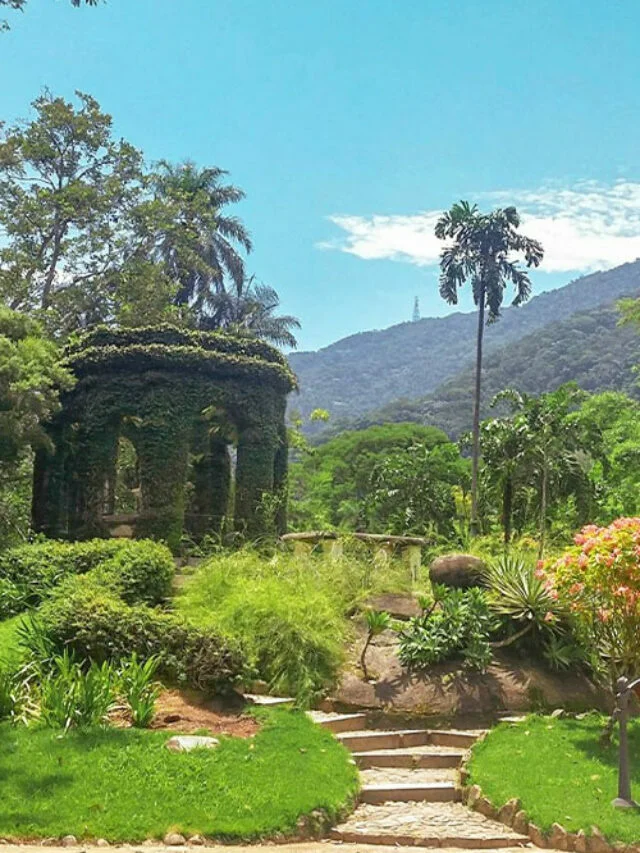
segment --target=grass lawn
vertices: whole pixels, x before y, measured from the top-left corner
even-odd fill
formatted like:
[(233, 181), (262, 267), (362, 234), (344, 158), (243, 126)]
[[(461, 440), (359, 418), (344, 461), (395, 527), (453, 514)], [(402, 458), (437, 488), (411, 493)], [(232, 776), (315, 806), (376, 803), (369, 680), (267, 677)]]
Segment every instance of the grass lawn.
[(224, 738), (217, 749), (174, 754), (164, 748), (169, 732), (107, 729), (61, 733), (49, 729), (0, 726), (0, 836), (12, 839), (72, 835), (85, 839), (102, 837), (113, 842), (160, 838), (169, 830), (224, 839), (249, 839), (294, 831), (299, 816), (321, 807), (334, 814), (351, 801), (357, 790), (357, 774), (345, 749), (326, 731), (314, 725), (301, 711), (256, 709), (264, 728), (252, 739)]
[[(519, 797), (530, 820), (547, 831), (555, 821), (574, 833), (582, 828), (588, 835), (593, 825), (597, 825), (610, 841), (637, 842), (640, 838), (640, 810), (632, 812), (614, 809), (610, 803), (617, 794), (617, 740), (608, 748), (600, 745), (599, 740), (605, 719), (595, 714), (581, 720), (531, 716), (523, 723), (498, 725), (485, 739), (474, 748), (470, 765), (471, 783), (480, 785), (484, 793), (497, 807), (514, 797)], [(630, 725), (630, 752), (633, 794), (640, 801), (640, 719)]]

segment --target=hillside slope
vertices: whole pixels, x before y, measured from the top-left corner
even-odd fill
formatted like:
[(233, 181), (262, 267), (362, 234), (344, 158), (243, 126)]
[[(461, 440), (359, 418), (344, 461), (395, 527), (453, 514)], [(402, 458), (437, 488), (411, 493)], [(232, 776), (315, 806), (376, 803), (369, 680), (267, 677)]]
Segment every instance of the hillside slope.
[[(300, 379), (301, 394), (290, 403), (305, 414), (318, 407), (327, 408), (335, 419), (356, 417), (400, 398), (413, 399), (426, 396), (473, 362), (476, 327), (475, 313), (456, 313), (442, 318), (431, 318), (397, 325), (384, 330), (361, 333), (341, 340), (319, 351), (295, 353), (290, 356), (290, 363)], [(606, 271), (586, 276), (558, 289), (538, 295), (521, 308), (505, 308), (501, 321), (486, 328), (486, 355), (488, 364), (493, 352), (507, 344), (574, 315), (640, 291), (640, 260)]]
[[(610, 389), (621, 390), (637, 397), (640, 391), (637, 374), (632, 370), (640, 361), (640, 336), (635, 328), (618, 326), (619, 315), (614, 306), (606, 306), (579, 313), (562, 322), (550, 324), (543, 329), (491, 351), (485, 359), (483, 373), (483, 417), (490, 413), (489, 403), (494, 395), (505, 388), (514, 388), (533, 395), (552, 390), (565, 382), (574, 381), (582, 388), (594, 392)], [(445, 382), (431, 394), (418, 399), (400, 399), (349, 422), (350, 428), (361, 428), (379, 423), (413, 421), (439, 427), (456, 439), (462, 432), (471, 428), (474, 371), (471, 365)], [(332, 431), (338, 431), (342, 425), (338, 421), (332, 425)]]

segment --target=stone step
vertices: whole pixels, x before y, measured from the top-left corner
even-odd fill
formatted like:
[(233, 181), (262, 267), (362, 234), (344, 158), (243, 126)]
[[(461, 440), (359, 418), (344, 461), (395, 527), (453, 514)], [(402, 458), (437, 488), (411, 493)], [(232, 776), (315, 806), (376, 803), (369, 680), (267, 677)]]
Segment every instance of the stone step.
[(458, 771), (454, 768), (377, 768), (360, 770), (360, 781), (364, 787), (371, 785), (382, 785), (391, 786), (398, 784), (427, 785), (434, 783), (441, 783), (458, 784)]
[(337, 736), (343, 745), (353, 752), (364, 752), (385, 749), (399, 749), (430, 744), (430, 733), (424, 729), (419, 730), (361, 731), (351, 732)]
[(431, 736), (430, 743), (439, 746), (456, 747), (464, 749), (468, 749), (485, 733), (481, 731), (440, 730), (439, 730), (431, 730), (430, 734)]
[(361, 753), (385, 749), (405, 749), (417, 746), (430, 745), (466, 749), (470, 748), (482, 732), (468, 732), (452, 730), (433, 730), (418, 729), (414, 730), (376, 730), (350, 731), (338, 736), (342, 743), (353, 752)]
[(379, 805), (364, 803), (342, 824), (333, 829), (330, 836), (333, 840), (348, 843), (392, 846), (485, 849), (517, 848), (529, 844), (529, 839), (514, 832), (507, 827), (468, 809), (459, 802), (423, 802), (389, 802)]
[(367, 724), (367, 718), (365, 714), (361, 713), (345, 714), (327, 713), (319, 711), (309, 711), (309, 716), (318, 724), (327, 729), (335, 734), (346, 732), (361, 730), (363, 726)]
[(378, 784), (365, 784), (361, 789), (358, 801), (369, 804), (376, 804), (394, 802), (417, 802), (446, 803), (461, 800), (461, 793), (454, 782), (430, 782), (426, 783), (414, 782), (400, 783), (393, 782)]
[(439, 768), (458, 768), (464, 757), (464, 752), (446, 748), (428, 747), (411, 749), (376, 750), (365, 752), (354, 752), (353, 756), (358, 767), (363, 770), (371, 768), (410, 768), (414, 769)]

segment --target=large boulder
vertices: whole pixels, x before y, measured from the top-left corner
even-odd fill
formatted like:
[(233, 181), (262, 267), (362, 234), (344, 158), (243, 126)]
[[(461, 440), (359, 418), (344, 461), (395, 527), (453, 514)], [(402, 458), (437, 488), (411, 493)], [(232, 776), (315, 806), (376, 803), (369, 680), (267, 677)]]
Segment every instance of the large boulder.
[(480, 578), (485, 566), (481, 559), (473, 555), (460, 553), (440, 556), (434, 559), (429, 568), (430, 576), (432, 583), (442, 584), (451, 587), (463, 589), (478, 585)]

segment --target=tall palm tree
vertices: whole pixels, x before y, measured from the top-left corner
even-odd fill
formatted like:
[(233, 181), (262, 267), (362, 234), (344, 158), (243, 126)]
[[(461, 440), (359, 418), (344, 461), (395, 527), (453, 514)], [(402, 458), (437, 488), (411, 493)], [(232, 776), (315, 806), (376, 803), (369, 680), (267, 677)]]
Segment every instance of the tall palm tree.
[(218, 167), (199, 168), (189, 161), (176, 165), (161, 160), (152, 179), (155, 198), (160, 207), (158, 215), (160, 225), (155, 246), (156, 259), (164, 263), (168, 274), (179, 286), (174, 302), (180, 306), (188, 306), (197, 317), (206, 316), (216, 295), (224, 292), (227, 281), (236, 287), (241, 287), (245, 278), (244, 260), (240, 250), (251, 251), (251, 239), (243, 223), (236, 217), (226, 215), (222, 212), (227, 205), (237, 203), (245, 197), (242, 190), (222, 180), (227, 173)]
[(474, 301), (478, 309), (478, 317), (473, 425), (471, 508), (471, 532), (475, 535), (478, 530), (478, 510), (477, 505), (482, 355), (485, 315), (488, 309), (487, 323), (499, 319), (506, 287), (511, 283), (516, 291), (512, 305), (520, 305), (530, 297), (531, 285), (528, 272), (520, 267), (517, 261), (510, 259), (513, 253), (523, 255), (527, 267), (537, 267), (543, 259), (543, 249), (540, 243), (519, 233), (520, 219), (515, 207), (499, 208), (487, 214), (480, 213), (475, 205), (460, 201), (441, 217), (436, 224), (435, 233), (438, 238), (450, 241), (441, 254), (440, 294), (451, 306), (458, 303), (458, 289), (470, 279)]

